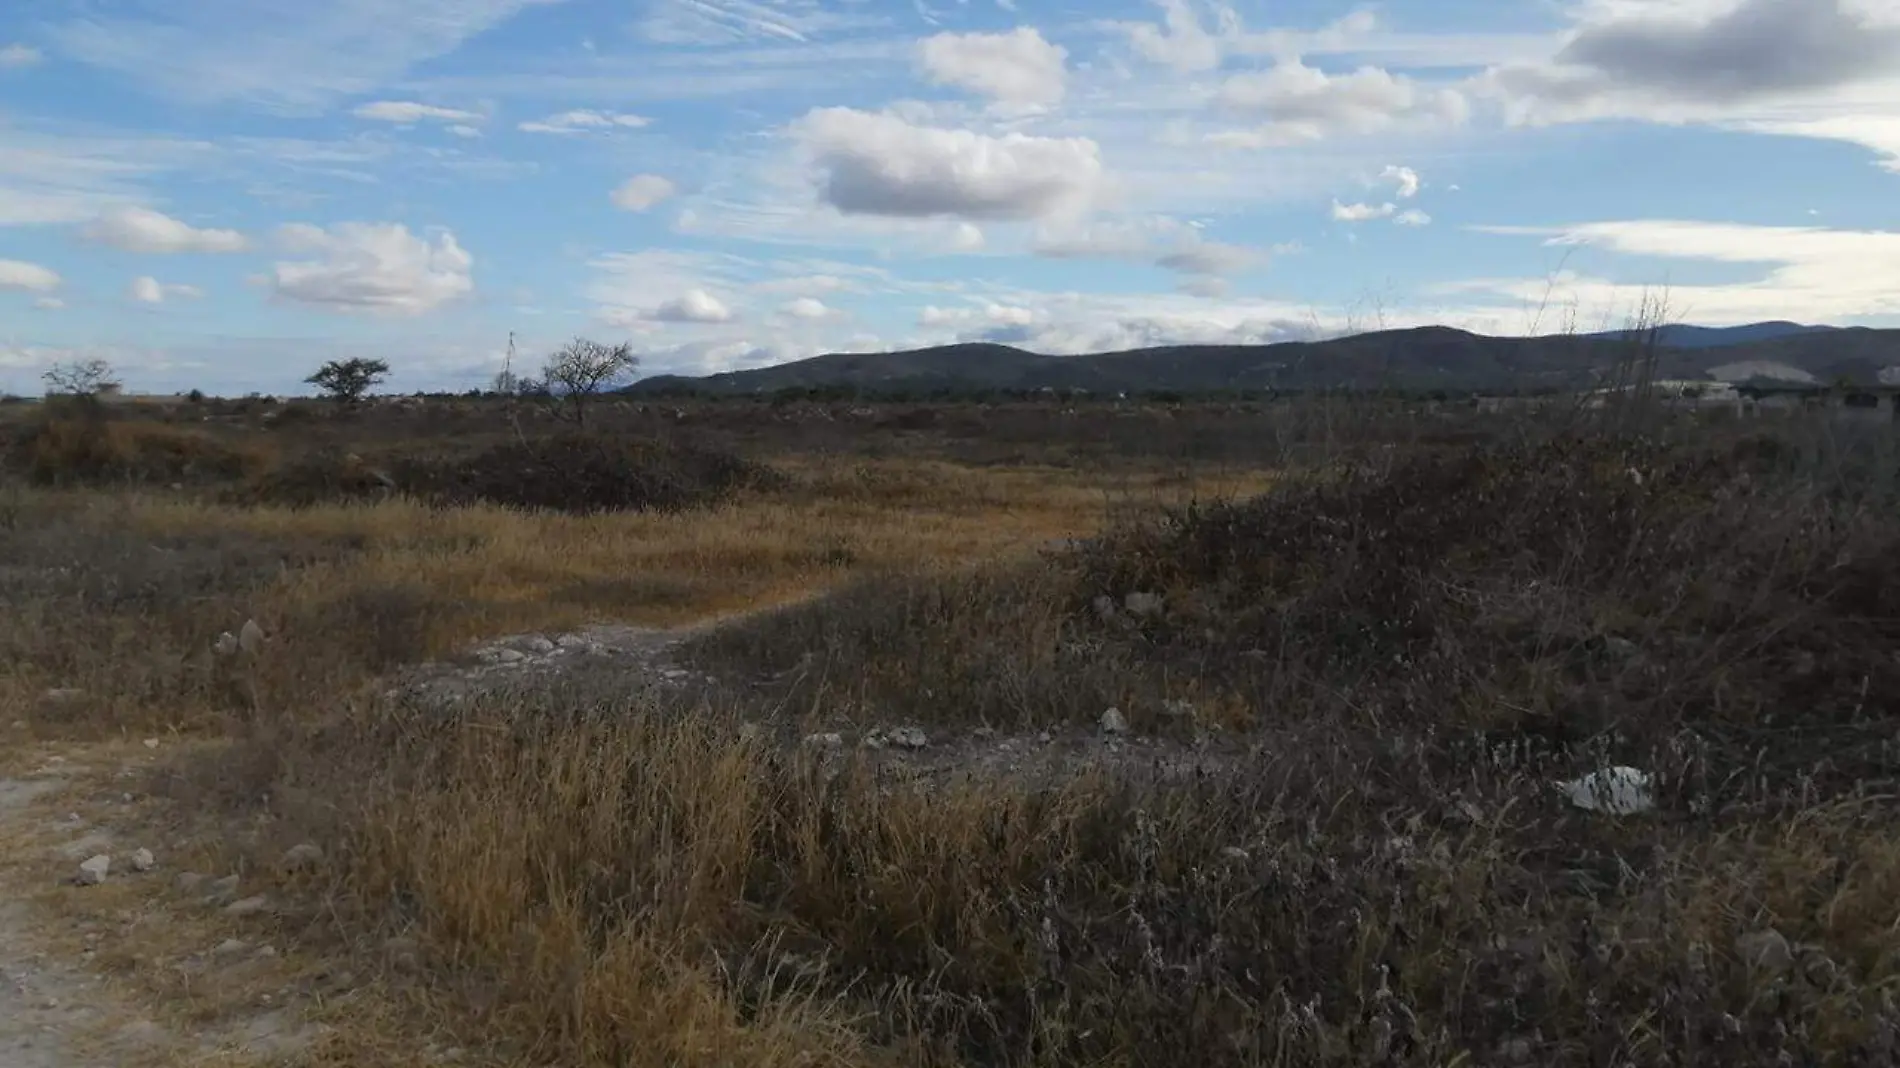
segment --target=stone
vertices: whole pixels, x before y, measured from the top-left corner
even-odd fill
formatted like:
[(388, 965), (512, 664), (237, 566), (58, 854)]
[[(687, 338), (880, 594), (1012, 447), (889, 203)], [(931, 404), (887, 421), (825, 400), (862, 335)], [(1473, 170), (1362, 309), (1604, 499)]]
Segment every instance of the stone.
[(157, 738), (147, 738), (142, 743), (145, 748), (149, 750), (155, 750), (159, 747), (160, 743)]
[(1576, 808), (1613, 815), (1629, 815), (1651, 811), (1655, 806), (1651, 790), (1651, 778), (1647, 773), (1635, 768), (1620, 765), (1593, 772), (1578, 779), (1556, 784), (1559, 790)]
[(100, 854), (91, 857), (80, 864), (77, 882), (81, 885), (98, 885), (105, 882), (110, 872), (111, 860), (110, 855)]
[(214, 956), (231, 956), (245, 951), (248, 947), (247, 943), (239, 939), (229, 938), (220, 943), (212, 951)]
[(205, 887), (208, 897), (214, 900), (227, 900), (235, 897), (239, 886), (239, 877), (235, 875), (230, 875), (211, 882)]
[(1137, 591), (1127, 594), (1123, 601), (1123, 606), (1128, 613), (1138, 618), (1152, 618), (1161, 614), (1165, 606), (1163, 598), (1158, 594)]
[(528, 650), (533, 653), (540, 655), (546, 655), (554, 652), (557, 647), (555, 643), (544, 637), (534, 637), (525, 643)]
[(174, 880), (174, 886), (177, 891), (184, 894), (192, 894), (201, 891), (208, 881), (208, 877), (199, 873), (187, 871), (179, 874)]
[(926, 733), (920, 728), (907, 726), (893, 729), (888, 736), (891, 743), (901, 748), (916, 750), (926, 748), (929, 743)]
[(804, 739), (804, 744), (809, 747), (823, 749), (837, 749), (843, 747), (843, 738), (841, 734), (836, 732), (823, 732), (807, 735)]
[(287, 850), (281, 859), (282, 866), (288, 871), (303, 871), (312, 869), (320, 865), (324, 859), (324, 854), (321, 848), (312, 843), (302, 843)]
[(1099, 723), (1100, 730), (1105, 734), (1112, 735), (1118, 735), (1125, 734), (1129, 729), (1125, 717), (1119, 708), (1111, 707), (1104, 712), (1100, 718)]
[(1783, 935), (1772, 927), (1761, 931), (1741, 934), (1736, 940), (1735, 947), (1738, 954), (1752, 971), (1758, 971), (1773, 975), (1781, 975), (1792, 969), (1795, 963), (1794, 949)]
[(247, 654), (254, 655), (260, 651), (265, 641), (264, 632), (254, 619), (247, 619), (238, 634), (237, 641), (239, 650)]
[(497, 663), (510, 664), (519, 662), (525, 659), (525, 654), (516, 649), (502, 648), (493, 651), (492, 656)]
[(72, 704), (84, 698), (86, 692), (80, 688), (64, 687), (46, 689), (41, 696), (42, 701), (47, 704), (57, 705)]
[(1092, 607), (1098, 617), (1105, 621), (1113, 620), (1118, 612), (1114, 599), (1106, 594), (1095, 596), (1092, 602)]
[(156, 868), (156, 860), (150, 849), (140, 848), (133, 852), (130, 861), (132, 869), (136, 872), (148, 872)]
[(1191, 720), (1197, 718), (1197, 708), (1191, 701), (1176, 699), (1172, 699), (1162, 702), (1162, 715), (1172, 719), (1184, 719)]
[(236, 654), (239, 649), (239, 638), (227, 630), (219, 634), (212, 646), (214, 652), (220, 656), (228, 657)]
[(228, 915), (237, 916), (250, 916), (262, 913), (268, 908), (268, 899), (260, 895), (246, 898), (233, 902), (225, 907), (223, 911)]

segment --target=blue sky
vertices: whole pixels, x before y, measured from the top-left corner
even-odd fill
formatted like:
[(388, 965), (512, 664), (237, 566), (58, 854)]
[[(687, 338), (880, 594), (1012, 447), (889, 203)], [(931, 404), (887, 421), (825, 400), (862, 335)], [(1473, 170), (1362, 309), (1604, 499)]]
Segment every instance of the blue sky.
[(9, 0), (0, 13), (0, 390), (32, 394), (52, 361), (108, 358), (132, 389), (289, 392), (324, 359), (373, 354), (393, 364), (393, 389), (469, 388), (493, 377), (513, 330), (528, 362), (573, 335), (633, 343), (649, 372), (704, 373), (816, 355), (990, 338), (1056, 354), (1172, 342), (1257, 342), (1430, 321), (1501, 334), (1621, 326), (1648, 288), (1665, 287), (1675, 318), (1714, 325), (1776, 318), (1900, 327), (1900, 7), (1891, 0), (1234, 0)]

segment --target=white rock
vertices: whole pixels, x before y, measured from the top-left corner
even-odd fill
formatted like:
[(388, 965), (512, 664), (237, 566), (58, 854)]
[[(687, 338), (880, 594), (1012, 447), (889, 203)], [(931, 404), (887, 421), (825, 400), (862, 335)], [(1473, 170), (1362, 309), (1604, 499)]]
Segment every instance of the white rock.
[(42, 695), (42, 701), (49, 704), (70, 704), (83, 698), (85, 693), (82, 689), (69, 687), (47, 689)]
[(110, 855), (100, 854), (91, 857), (80, 864), (77, 880), (80, 885), (98, 885), (106, 881), (111, 867)]
[(1125, 734), (1129, 729), (1125, 717), (1119, 708), (1111, 707), (1104, 712), (1100, 718), (1099, 723), (1100, 730), (1105, 734), (1116, 735)]
[(506, 664), (519, 662), (525, 659), (525, 654), (517, 650), (508, 648), (500, 648), (493, 651), (491, 655), (495, 662)]
[(927, 735), (922, 729), (915, 727), (899, 727), (890, 731), (888, 736), (891, 743), (899, 747), (913, 750), (925, 748), (929, 744)]
[(1191, 719), (1196, 718), (1197, 710), (1193, 702), (1185, 700), (1172, 699), (1162, 702), (1162, 712), (1166, 717), (1178, 719)]
[(227, 914), (235, 916), (244, 916), (255, 915), (264, 911), (268, 906), (268, 899), (260, 895), (238, 900), (226, 906), (223, 911)]
[(217, 956), (230, 956), (243, 952), (249, 946), (243, 941), (233, 937), (222, 942), (212, 950), (213, 954)]
[(281, 860), (282, 866), (288, 870), (295, 871), (306, 870), (319, 866), (325, 857), (321, 848), (312, 843), (301, 843), (286, 851)]
[(804, 744), (813, 748), (834, 749), (841, 748), (843, 744), (843, 738), (841, 734), (836, 732), (823, 732), (807, 735), (804, 739)]
[(219, 635), (213, 644), (213, 649), (216, 654), (227, 657), (236, 654), (239, 648), (239, 640), (237, 636), (228, 631), (223, 631)]
[(557, 647), (555, 643), (544, 637), (534, 637), (525, 643), (528, 650), (536, 654), (545, 655), (553, 652)]
[(137, 872), (149, 872), (157, 865), (154, 855), (149, 849), (139, 848), (133, 852), (130, 862), (132, 869)]
[(254, 619), (247, 619), (238, 634), (238, 647), (242, 652), (254, 655), (260, 651), (265, 641), (264, 632)]
[(143, 741), (143, 746), (149, 750), (155, 750), (159, 747), (160, 743), (157, 738), (148, 738)]
[(1558, 790), (1575, 806), (1585, 810), (1617, 815), (1636, 814), (1652, 810), (1655, 806), (1651, 790), (1651, 776), (1638, 769), (1620, 765), (1593, 772), (1578, 779), (1556, 784)]
[(1124, 598), (1123, 606), (1129, 614), (1143, 618), (1157, 616), (1163, 611), (1164, 602), (1162, 597), (1153, 593), (1136, 591), (1130, 593)]

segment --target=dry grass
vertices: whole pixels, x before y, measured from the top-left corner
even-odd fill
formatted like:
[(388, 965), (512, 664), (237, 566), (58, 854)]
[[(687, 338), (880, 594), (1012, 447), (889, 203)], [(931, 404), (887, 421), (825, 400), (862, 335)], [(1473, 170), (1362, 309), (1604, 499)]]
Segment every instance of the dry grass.
[[(1899, 1055), (1895, 716), (1896, 529), (1880, 478), (1892, 456), (1831, 450), (1682, 461), (1674, 445), (1407, 449), (1247, 503), (1208, 504), (1270, 485), (1258, 469), (1184, 479), (1174, 456), (1135, 473), (814, 454), (772, 457), (790, 481), (701, 511), (573, 516), (415, 503), (253, 509), (178, 498), (20, 491), (0, 505), (7, 605), (5, 709), (46, 733), (232, 727), (236, 741), (174, 768), (165, 788), (182, 811), (226, 834), (223, 856), (306, 908), (281, 922), (307, 953), (356, 961), (386, 1010), (361, 1028), (431, 1023), (497, 1062), (547, 1064), (1888, 1064)], [(741, 686), (694, 701), (613, 686), (476, 702), (452, 712), (374, 697), (373, 673), (490, 635), (604, 619), (673, 625), (842, 590), (710, 637), (694, 653), (743, 677), (788, 670), (777, 689)], [(782, 746), (757, 720), (920, 722), (952, 740), (980, 722), (1026, 733), (1088, 724), (1110, 703), (1127, 709), (1138, 731), (1222, 754), (1198, 776), (1166, 786), (1129, 773), (897, 783), (861, 761)], [(1564, 808), (1548, 783), (1607, 760), (1654, 769), (1662, 811), (1621, 821)], [(273, 636), (265, 656), (233, 677), (201, 651), (248, 614)], [(271, 873), (267, 858), (308, 837), (334, 857), (319, 878)], [(1094, 607), (1136, 591), (1163, 594), (1168, 608), (1149, 620)], [(1045, 560), (1038, 547), (1109, 524), (1103, 542)], [(1789, 943), (1785, 961), (1749, 952), (1771, 928)], [(39, 703), (53, 685), (86, 691), (68, 704)]]

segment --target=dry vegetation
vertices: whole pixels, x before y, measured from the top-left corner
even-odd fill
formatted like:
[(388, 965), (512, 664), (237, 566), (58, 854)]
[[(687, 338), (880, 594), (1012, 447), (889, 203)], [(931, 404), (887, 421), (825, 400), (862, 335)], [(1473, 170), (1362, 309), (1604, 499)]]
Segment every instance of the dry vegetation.
[[(15, 410), (0, 515), (0, 715), (43, 738), (96, 739), (170, 731), (198, 740), (156, 780), (170, 816), (288, 901), (278, 941), (358, 975), (381, 1011), (355, 1006), (334, 1057), (361, 1064), (390, 1037), (433, 1026), (494, 1064), (1016, 1065), (1891, 1064), (1900, 1056), (1900, 802), (1896, 801), (1900, 602), (1892, 435), (1787, 423), (1739, 429), (1649, 420), (1645, 437), (1372, 405), (795, 407), (736, 402), (601, 409), (590, 439), (550, 439), (474, 402), (289, 417), (229, 402), (131, 418)], [(689, 697), (605, 682), (445, 709), (385, 698), (377, 674), (499, 634), (606, 619), (673, 625), (773, 607), (695, 641), (689, 656), (731, 685)], [(944, 739), (1086, 736), (1111, 704), (1133, 725), (1123, 757), (1077, 774), (954, 774), (904, 780), (868, 757), (796, 745), (807, 729), (911, 722)], [(1550, 784), (1609, 763), (1654, 774), (1658, 810), (1621, 818), (1569, 808)], [(271, 635), (263, 656), (232, 664), (210, 654), (212, 639), (251, 616)], [(307, 839), (332, 858), (317, 874), (275, 874), (269, 859)], [(1184, 778), (1142, 774), (1165, 751), (1202, 766)], [(1158, 597), (1154, 612), (1127, 612), (1128, 594)]]

